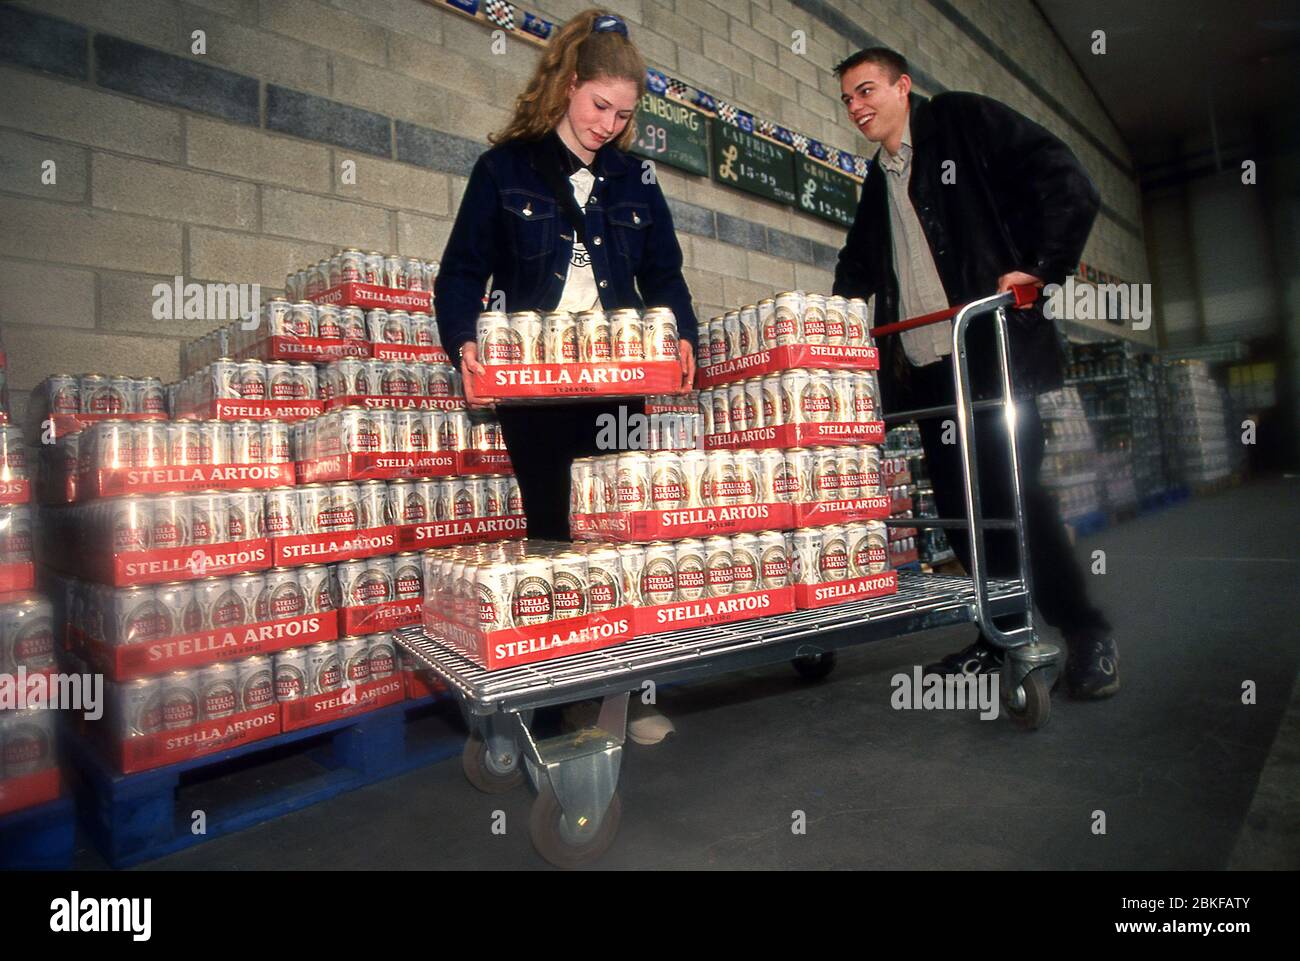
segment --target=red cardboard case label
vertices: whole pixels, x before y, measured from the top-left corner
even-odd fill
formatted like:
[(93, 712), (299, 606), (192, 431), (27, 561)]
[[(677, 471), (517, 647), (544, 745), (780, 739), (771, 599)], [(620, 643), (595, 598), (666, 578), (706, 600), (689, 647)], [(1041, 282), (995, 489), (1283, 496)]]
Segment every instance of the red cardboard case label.
[(891, 499), (883, 495), (849, 500), (840, 500), (824, 502), (796, 502), (790, 505), (793, 513), (793, 527), (813, 527), (849, 523), (866, 520), (887, 519), (891, 514)]
[(282, 702), (284, 731), (288, 732), (325, 723), (363, 713), (403, 701), (406, 696), (404, 679), (400, 670), (387, 678), (370, 681), (354, 687), (348, 687), (292, 701)]
[(490, 450), (468, 449), (458, 452), (458, 474), (513, 474), (513, 467), (507, 450)]
[(342, 454), (314, 460), (297, 462), (296, 477), (299, 484), (339, 481), (450, 476), (458, 473), (458, 451), (426, 452), (409, 452)]
[(448, 689), (445, 683), (435, 672), (425, 669), (419, 670), (403, 670), (403, 674), (405, 682), (406, 696), (408, 700), (416, 700), (427, 697), (439, 697), (447, 693)]
[(720, 535), (787, 529), (793, 526), (791, 505), (786, 503), (771, 503), (653, 511), (636, 511), (573, 515), (571, 519), (571, 536), (581, 540), (605, 539), (634, 542)]
[(83, 557), (67, 560), (73, 571), (84, 570), (93, 578), (117, 586), (153, 584), (269, 569), (271, 565), (271, 542), (263, 538), (252, 540), (211, 545), (180, 547), (100, 555), (89, 561)]
[(572, 364), (495, 365), (486, 367), (486, 375), (471, 374), (474, 393), (479, 397), (493, 399), (516, 399), (581, 396), (635, 396), (673, 392), (681, 382), (681, 369), (678, 360), (660, 361)]
[(0, 483), (0, 504), (9, 505), (28, 503), (31, 496), (31, 488), (28, 479), (19, 479)]
[(275, 419), (290, 421), (318, 416), (324, 409), (324, 403), (319, 400), (246, 400), (231, 398), (218, 398), (200, 406), (190, 413), (200, 419), (210, 420)]
[(122, 773), (127, 774), (148, 770), (230, 749), (282, 733), (281, 704), (272, 704), (263, 708), (209, 721), (200, 722), (183, 729), (160, 731), (154, 734), (112, 742), (112, 755)]
[(93, 666), (109, 675), (112, 680), (123, 681), (255, 655), (269, 654), (290, 648), (332, 640), (339, 636), (339, 617), (337, 612), (329, 611), (279, 620), (212, 630), (129, 645), (111, 645), (87, 637), (71, 625), (67, 631), (73, 648), (83, 653)]
[(397, 527), (385, 526), (358, 531), (293, 535), (273, 538), (271, 542), (274, 566), (294, 566), (311, 563), (334, 563), (341, 560), (358, 559), (397, 552)]
[(793, 589), (796, 609), (814, 609), (871, 598), (890, 595), (897, 592), (897, 574), (893, 570), (885, 573), (814, 585), (796, 584)]
[(421, 363), (433, 363), (450, 364), (450, 357), (442, 347), (408, 344), (372, 343), (370, 347), (372, 356), (376, 359), (406, 361)]
[(464, 397), (398, 396), (376, 395), (343, 395), (329, 398), (325, 403), (325, 408), (330, 410), (350, 406), (361, 406), (370, 409), (420, 410), (434, 410), (451, 411), (465, 409), (466, 403)]
[(342, 635), (351, 636), (369, 634), (393, 630), (402, 627), (417, 625), (421, 622), (422, 601), (418, 598), (410, 598), (361, 607), (343, 607), (338, 610), (338, 620)]
[(879, 370), (879, 353), (875, 347), (850, 347), (835, 345), (794, 344), (779, 347), (701, 368), (697, 371), (696, 386), (703, 389), (739, 380), (795, 368), (864, 370)]
[(855, 446), (884, 444), (885, 424), (880, 421), (787, 424), (705, 436), (705, 449), (743, 449), (786, 448), (812, 446)]
[(325, 362), (349, 357), (366, 358), (370, 356), (370, 344), (366, 341), (284, 336), (272, 336), (257, 343), (248, 354), (262, 359), (307, 362)]
[(407, 290), (362, 283), (344, 283), (330, 288), (310, 298), (315, 303), (372, 308), (377, 307), (431, 313), (432, 295), (428, 292)]
[(487, 671), (549, 660), (617, 645), (633, 638), (632, 618), (633, 608), (625, 606), (598, 613), (563, 619), (529, 627), (486, 632), (471, 629), (444, 619), (440, 612), (425, 605), (424, 624), (430, 633), (442, 638)]
[(0, 816), (4, 815), (57, 799), (61, 789), (60, 772), (57, 766), (49, 769), (24, 776), (0, 779)]
[(175, 466), (151, 468), (128, 468), (91, 470), (79, 475), (76, 488), (79, 499), (137, 494), (152, 494), (220, 489), (236, 490), (245, 488), (262, 489), (294, 485), (294, 465), (290, 463)]
[(729, 596), (633, 608), (634, 634), (638, 637), (665, 632), (716, 625), (792, 612), (794, 608), (794, 587), (786, 587)]
[(34, 563), (20, 563), (18, 564), (6, 564), (0, 565), (0, 593), (31, 590), (35, 585)]
[(403, 525), (397, 528), (399, 545), (402, 550), (420, 550), (457, 544), (522, 538), (526, 536), (526, 519), (524, 515), (509, 515), (501, 517), (473, 518), (413, 525)]

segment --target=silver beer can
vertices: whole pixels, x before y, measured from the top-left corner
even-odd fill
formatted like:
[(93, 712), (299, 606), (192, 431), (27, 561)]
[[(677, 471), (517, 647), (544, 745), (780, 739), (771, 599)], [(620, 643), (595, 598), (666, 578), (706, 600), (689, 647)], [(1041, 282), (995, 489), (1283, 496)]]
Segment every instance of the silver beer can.
[(231, 578), (221, 577), (209, 577), (195, 582), (193, 586), (195, 603), (198, 608), (202, 630), (218, 630), (227, 629), (255, 622), (256, 609), (249, 610), (247, 600), (235, 588)]
[(775, 314), (775, 298), (765, 298), (760, 300), (756, 306), (756, 316), (758, 328), (759, 350), (769, 350), (776, 347), (774, 318)]
[(686, 479), (682, 467), (682, 455), (673, 450), (663, 450), (650, 455), (649, 473), (650, 508), (656, 510), (675, 510), (686, 506), (689, 498)]
[(860, 298), (852, 298), (848, 300), (846, 317), (847, 325), (847, 343), (851, 346), (870, 346), (872, 342), (870, 333), (871, 325), (866, 301)]
[(577, 317), (579, 337), (579, 360), (583, 363), (605, 363), (613, 360), (613, 351), (610, 333), (610, 322), (603, 310), (598, 308), (580, 313)]
[(616, 502), (618, 511), (641, 511), (651, 509), (651, 497), (650, 457), (643, 452), (630, 451), (617, 454)]
[(846, 346), (848, 342), (848, 321), (847, 300), (840, 296), (833, 296), (826, 298), (825, 329), (826, 344), (837, 346)]
[(846, 529), (843, 525), (828, 525), (822, 529), (823, 541), (821, 556), (821, 582), (825, 583), (833, 581), (846, 580), (849, 576), (849, 559)]
[(228, 514), (226, 496), (220, 493), (204, 492), (186, 496), (189, 507), (189, 520), (190, 542), (194, 545), (206, 545), (226, 543), (229, 539)]
[(731, 431), (739, 432), (748, 430), (753, 426), (749, 419), (746, 404), (746, 396), (744, 384), (740, 381), (729, 384), (726, 388), (727, 393), (728, 415)]
[(362, 517), (361, 494), (358, 484), (339, 483), (326, 486), (324, 493), (324, 507), (318, 512), (314, 522), (318, 531), (330, 533), (362, 529)]
[(758, 315), (757, 305), (747, 305), (740, 308), (738, 315), (738, 332), (740, 356), (748, 356), (762, 351), (762, 338)]
[[(364, 308), (355, 306), (344, 306), (340, 311), (338, 321), (339, 325), (338, 338), (349, 340), (363, 341), (367, 340), (367, 328)], [(324, 339), (328, 332), (322, 328), (320, 335)]]
[(509, 314), (509, 322), (512, 333), (512, 343), (519, 343), (519, 359), (513, 363), (530, 364), (543, 364), (545, 359), (543, 321), (540, 313), (536, 311), (521, 311)]
[(293, 459), (290, 448), (290, 428), (287, 423), (277, 420), (269, 420), (261, 422), (261, 439), (263, 459), (263, 463), (271, 464), (290, 463)]
[(163, 679), (154, 677), (137, 679), (120, 684), (112, 684), (109, 688), (113, 695), (112, 708), (116, 735), (120, 741), (157, 734), (163, 727)]
[(829, 447), (813, 447), (812, 451), (813, 459), (813, 477), (814, 499), (820, 502), (832, 502), (840, 499), (839, 458), (836, 449)]
[(834, 383), (830, 371), (813, 369), (810, 373), (810, 386), (804, 397), (803, 414), (809, 423), (829, 423), (835, 419), (836, 404), (834, 392)]
[(764, 395), (764, 383), (762, 377), (753, 377), (742, 382), (744, 394), (743, 404), (747, 429), (757, 429), (774, 425), (768, 423)]
[(210, 721), (232, 716), (238, 712), (240, 705), (237, 667), (231, 662), (221, 662), (205, 666), (198, 672), (200, 697), (200, 721)]
[(710, 392), (712, 433), (718, 435), (724, 435), (733, 431), (729, 390), (727, 386), (723, 385), (715, 388)]
[(588, 568), (588, 612), (593, 613), (604, 612), (626, 604), (623, 586), (624, 576), (619, 551), (612, 547), (599, 547), (586, 552)]
[(191, 545), (190, 530), (190, 511), (187, 499), (184, 495), (164, 495), (152, 499), (152, 520), (149, 541), (153, 549), (162, 549), (187, 546)]
[(706, 453), (705, 475), (702, 492), (705, 498), (704, 506), (731, 506), (737, 504), (739, 491), (734, 452), (727, 450), (714, 450)]
[(202, 615), (196, 600), (192, 584), (185, 582), (172, 582), (157, 586), (154, 592), (161, 628), (160, 637), (166, 637), (188, 635), (202, 630)]
[(259, 572), (242, 572), (227, 579), (229, 588), (241, 599), (244, 611), (244, 624), (254, 624), (279, 618), (270, 613), (266, 574)]
[(790, 501), (793, 489), (787, 469), (785, 455), (780, 449), (766, 448), (757, 452), (759, 481), (757, 497), (760, 503), (781, 503)]
[(308, 532), (302, 527), (299, 503), (298, 490), (292, 487), (276, 487), (264, 493), (263, 501), (264, 530), (268, 536), (278, 537)]
[(761, 495), (763, 490), (762, 465), (759, 452), (752, 449), (742, 449), (734, 453), (736, 483), (734, 504), (753, 504), (762, 503)]
[(579, 362), (579, 336), (576, 318), (567, 311), (555, 311), (546, 314), (543, 321), (543, 354), (545, 363), (556, 364), (571, 364)]
[(343, 637), (337, 642), (339, 659), (342, 673), (342, 684), (346, 687), (357, 687), (370, 681), (370, 644), (368, 636)]
[(520, 362), (515, 358), (521, 355), (521, 346), (517, 335), (511, 325), (510, 319), (504, 312), (480, 312), (476, 325), (476, 339), (480, 363), (489, 366), (507, 365)]
[(493, 631), (514, 628), (516, 624), (513, 607), (516, 588), (516, 566), (508, 561), (477, 565), (473, 575), (473, 588), (478, 613), (473, 624), (482, 631)]
[(813, 422), (809, 419), (806, 406), (806, 398), (811, 388), (812, 380), (809, 370), (791, 369), (780, 373), (781, 397), (781, 424), (800, 424)]
[(835, 449), (838, 466), (838, 477), (839, 481), (838, 500), (854, 500), (862, 496), (861, 491), (862, 478), (861, 471), (861, 458), (857, 448), (849, 447)]
[(673, 543), (658, 542), (647, 545), (641, 592), (646, 605), (698, 600), (705, 596), (706, 585), (704, 540), (695, 538), (686, 538)]
[(807, 528), (794, 531), (792, 539), (793, 543), (790, 555), (791, 575), (791, 584), (813, 585), (821, 583), (821, 561), (823, 544), (822, 531), (816, 528)]
[(165, 675), (162, 680), (162, 726), (164, 730), (177, 730), (189, 727), (201, 720), (201, 685), (199, 672), (194, 670), (178, 670)]
[(587, 558), (583, 555), (573, 551), (564, 551), (552, 557), (554, 619), (558, 620), (586, 615), (588, 607), (588, 597), (589, 587)]
[(803, 342), (809, 344), (826, 344), (826, 298), (822, 295), (810, 293), (805, 295), (803, 313)]
[(383, 480), (361, 482), (357, 496), (358, 513), (357, 528), (362, 530), (383, 527), (398, 522), (390, 518), (388, 486)]
[(391, 633), (387, 632), (381, 632), (368, 636), (369, 675), (373, 681), (390, 677), (397, 671), (397, 647)]
[(268, 400), (267, 365), (257, 360), (245, 360), (239, 362), (238, 382), (239, 398), (245, 400)]
[(639, 544), (621, 544), (616, 548), (623, 569), (623, 590), (626, 603), (633, 606), (643, 606), (646, 602), (642, 601), (641, 588), (646, 560), (646, 547)]
[(708, 457), (706, 452), (698, 449), (690, 449), (680, 453), (679, 460), (686, 497), (683, 506), (687, 508), (701, 508), (712, 504), (711, 488), (708, 486), (712, 480), (708, 468)]
[(513, 608), (516, 626), (528, 626), (546, 623), (554, 619), (554, 576), (551, 559), (543, 557), (530, 557), (519, 562), (516, 568), (516, 580), (513, 601)]
[(239, 707), (240, 712), (259, 710), (268, 707), (276, 701), (273, 658), (263, 655), (254, 655), (235, 662)]
[(168, 446), (168, 424), (163, 420), (154, 421), (150, 420), (134, 424), (131, 431), (133, 439), (132, 466), (139, 468), (147, 468), (164, 467), (168, 465), (169, 451)]
[(790, 561), (787, 548), (787, 542), (783, 533), (769, 531), (758, 535), (759, 585), (761, 589), (772, 590), (784, 587), (791, 583), (790, 576)]
[(704, 540), (705, 596), (711, 598), (728, 596), (733, 593), (734, 579), (732, 542), (730, 537), (722, 536), (712, 536)]
[(773, 311), (770, 328), (765, 328), (764, 339), (770, 346), (787, 346), (803, 342), (803, 296), (799, 290), (779, 293), (774, 301)]
[(422, 598), (424, 593), (423, 573), (420, 557), (416, 552), (401, 552), (392, 561), (394, 599), (403, 600)]
[(387, 557), (343, 561), (336, 567), (342, 607), (366, 607), (389, 602), (395, 599), (392, 559)]
[(339, 605), (336, 600), (338, 592), (332, 566), (320, 564), (309, 564), (298, 568), (299, 581), (302, 588), (305, 605), (304, 614), (327, 613), (336, 609)]
[(677, 322), (673, 311), (667, 307), (651, 307), (646, 311), (642, 320), (643, 328), (643, 352), (646, 360), (655, 361), (664, 361), (678, 359), (679, 339)]
[(128, 552), (148, 550), (152, 546), (150, 540), (152, 525), (152, 502), (137, 495), (112, 500), (106, 507), (110, 540), (113, 552)]
[(724, 363), (727, 359), (727, 347), (726, 326), (722, 315), (709, 319), (708, 327), (709, 362), (708, 366)]
[(229, 424), (230, 447), (229, 452), (229, 462), (233, 464), (246, 465), (263, 463), (261, 423), (253, 420), (241, 420)]
[(307, 696), (310, 688), (309, 661), (308, 650), (303, 648), (289, 648), (276, 653), (273, 658), (273, 678), (275, 698), (278, 703), (299, 700)]
[(617, 362), (636, 362), (644, 359), (644, 325), (640, 313), (634, 309), (617, 309), (609, 313), (612, 359)]
[(264, 586), (256, 606), (265, 611), (265, 618), (273, 621), (299, 617), (306, 611), (307, 601), (297, 568), (277, 567), (265, 572)]
[(330, 641), (310, 645), (306, 650), (307, 696), (331, 693), (340, 689), (343, 685), (343, 670), (338, 643)]

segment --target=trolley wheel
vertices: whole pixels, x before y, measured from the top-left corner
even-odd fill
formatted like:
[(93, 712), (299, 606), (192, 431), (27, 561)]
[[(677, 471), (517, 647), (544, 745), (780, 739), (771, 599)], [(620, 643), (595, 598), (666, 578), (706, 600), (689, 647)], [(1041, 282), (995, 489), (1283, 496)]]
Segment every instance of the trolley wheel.
[(1051, 694), (1041, 670), (1035, 670), (1025, 677), (1018, 692), (1013, 692), (1011, 697), (1004, 697), (1004, 705), (1013, 723), (1020, 728), (1027, 730), (1036, 730), (1047, 724), (1051, 711)]
[(504, 771), (501, 766), (489, 753), (487, 743), (480, 732), (475, 731), (471, 733), (466, 742), (462, 757), (463, 770), (470, 783), (481, 792), (488, 794), (501, 794), (511, 791), (523, 782), (525, 776), (521, 760), (516, 758), (513, 768)]
[(587, 837), (578, 837), (565, 818), (562, 808), (549, 781), (543, 781), (530, 813), (530, 834), (534, 845), (539, 854), (554, 866), (564, 869), (572, 869), (597, 860), (608, 850), (617, 832), (621, 819), (621, 795), (615, 790), (599, 829)]
[(810, 681), (818, 681), (829, 675), (835, 667), (837, 658), (835, 651), (829, 651), (820, 654), (808, 655), (793, 659), (791, 663), (798, 674), (804, 679)]

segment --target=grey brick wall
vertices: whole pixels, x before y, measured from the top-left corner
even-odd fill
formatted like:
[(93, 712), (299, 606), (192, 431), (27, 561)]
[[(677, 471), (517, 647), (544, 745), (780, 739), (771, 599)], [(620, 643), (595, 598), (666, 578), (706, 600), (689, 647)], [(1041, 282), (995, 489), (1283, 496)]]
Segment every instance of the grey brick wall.
[[(536, 46), (510, 38), (505, 56), (494, 55), (488, 30), (426, 0), (42, 0), (0, 6), (0, 217), (9, 228), (0, 237), (0, 316), (14, 390), (20, 395), (50, 372), (96, 369), (177, 376), (179, 343), (207, 330), (205, 324), (156, 321), (150, 311), (152, 285), (180, 273), (188, 280), (258, 282), (277, 292), (287, 271), (346, 243), (438, 258), (472, 163), (539, 59)], [(894, 45), (912, 59), (920, 90), (965, 89), (996, 96), (1047, 126), (1071, 145), (1098, 184), (1106, 204), (1084, 258), (1126, 279), (1147, 279), (1138, 194), (1123, 143), (1030, 0), (925, 0), (883, 3), (843, 0), (618, 0), (604, 4), (626, 17), (650, 64), (837, 147), (870, 153), (842, 115), (830, 67), (867, 39)], [(682, 238), (687, 276), (703, 316), (787, 286), (829, 289), (841, 228), (673, 170), (659, 168)], [(588, 5), (586, 0), (542, 0), (524, 7), (560, 21)], [(56, 183), (41, 183), (41, 163), (55, 161)], [(204, 30), (207, 53), (191, 53), (195, 30)], [(343, 162), (356, 162), (356, 184), (343, 182)], [(806, 38), (806, 55), (791, 52), (796, 30)]]

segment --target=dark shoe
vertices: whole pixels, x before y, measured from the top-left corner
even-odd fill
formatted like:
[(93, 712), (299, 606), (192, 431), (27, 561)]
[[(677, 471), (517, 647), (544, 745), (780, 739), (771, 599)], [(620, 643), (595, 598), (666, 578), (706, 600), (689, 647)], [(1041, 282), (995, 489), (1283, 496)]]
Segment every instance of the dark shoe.
[(1117, 644), (1108, 635), (1082, 634), (1066, 636), (1069, 647), (1065, 672), (1067, 690), (1072, 697), (1084, 699), (1097, 699), (1111, 696), (1119, 690), (1118, 659)]
[(922, 671), (926, 675), (953, 676), (988, 674), (995, 673), (1001, 670), (1003, 659), (1001, 653), (981, 637), (965, 649), (951, 654), (939, 661), (925, 666)]

